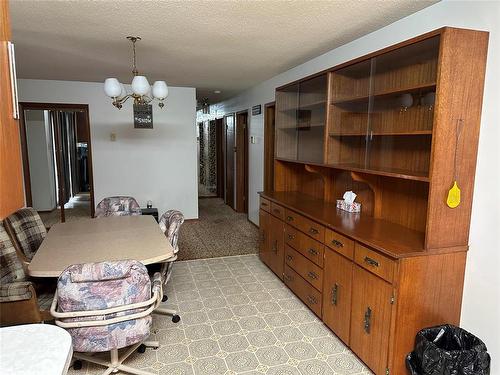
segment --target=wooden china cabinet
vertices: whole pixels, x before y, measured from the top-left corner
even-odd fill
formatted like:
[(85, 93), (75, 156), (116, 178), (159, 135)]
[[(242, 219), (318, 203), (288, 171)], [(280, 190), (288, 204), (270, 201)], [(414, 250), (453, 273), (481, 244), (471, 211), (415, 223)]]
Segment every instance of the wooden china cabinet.
[[(459, 324), (467, 250), (488, 40), (488, 33), (445, 27), (278, 88), (276, 92), (276, 132), (274, 190), (260, 193), (260, 257), (311, 310), (377, 374), (406, 374), (405, 357), (413, 348), (415, 334), (422, 328), (443, 323)], [(356, 192), (362, 213), (350, 213), (336, 209), (336, 202), (348, 189)], [(455, 180), (461, 190), (460, 204), (454, 208), (447, 206), (447, 195)]]

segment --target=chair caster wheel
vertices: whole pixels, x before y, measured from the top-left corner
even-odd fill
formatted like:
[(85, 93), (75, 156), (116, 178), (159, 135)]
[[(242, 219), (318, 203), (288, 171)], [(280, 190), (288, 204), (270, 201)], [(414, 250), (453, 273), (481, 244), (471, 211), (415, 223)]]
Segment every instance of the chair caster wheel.
[(82, 361), (78, 360), (75, 360), (73, 363), (73, 369), (76, 370), (81, 370), (82, 368)]
[(174, 323), (178, 323), (180, 320), (180, 316), (178, 315), (173, 315), (172, 318), (172, 322)]
[(138, 353), (145, 353), (146, 349), (146, 345), (142, 344), (138, 347), (138, 350), (137, 348)]
[(162, 302), (166, 302), (168, 300), (168, 296), (167, 295), (163, 295), (162, 300)]

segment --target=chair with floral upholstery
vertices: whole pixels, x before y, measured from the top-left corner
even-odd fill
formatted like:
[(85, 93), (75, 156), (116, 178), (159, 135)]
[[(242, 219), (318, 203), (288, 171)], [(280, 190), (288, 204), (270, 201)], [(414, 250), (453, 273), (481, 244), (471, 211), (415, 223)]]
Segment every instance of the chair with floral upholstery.
[(52, 319), (49, 310), (53, 295), (49, 293), (37, 295), (34, 284), (29, 280), (19, 256), (10, 239), (4, 227), (4, 223), (0, 222), (0, 272), (1, 276), (0, 283), (0, 325), (32, 323), (38, 323)]
[[(171, 244), (174, 250), (174, 256), (172, 257), (162, 264), (161, 273), (165, 290), (171, 275), (173, 264), (177, 259), (177, 254), (179, 250), (178, 243), (179, 231), (184, 221), (184, 215), (179, 210), (169, 210), (162, 215), (159, 221), (160, 228)], [(157, 308), (155, 313), (172, 316), (172, 322), (177, 323), (180, 319), (175, 310), (163, 308)], [(167, 295), (165, 294), (162, 300), (164, 303), (168, 299)]]
[(95, 217), (97, 218), (111, 216), (130, 216), (141, 215), (141, 210), (139, 205), (136, 200), (132, 197), (126, 196), (115, 196), (113, 197), (107, 197), (102, 200), (97, 206), (95, 212)]
[[(161, 303), (162, 291), (161, 275), (156, 273), (151, 283), (146, 267), (138, 261), (131, 260), (72, 265), (64, 270), (58, 280), (57, 290), (50, 310), (57, 325), (66, 329), (72, 337), (75, 363), (73, 365), (75, 369), (81, 368), (80, 359), (106, 367), (105, 375), (120, 371), (133, 374), (151, 375), (151, 373), (124, 365), (123, 361), (135, 351), (144, 352), (146, 346), (159, 347), (159, 343), (155, 341), (144, 341), (149, 337), (152, 320), (151, 313)], [(110, 351), (110, 362), (102, 358), (91, 354)], [(118, 349), (128, 347), (119, 358)]]
[(20, 209), (9, 216), (5, 220), (5, 226), (17, 251), (19, 256), (24, 263), (28, 264), (34, 256), (40, 245), (46, 236), (47, 231), (37, 211), (30, 207)]

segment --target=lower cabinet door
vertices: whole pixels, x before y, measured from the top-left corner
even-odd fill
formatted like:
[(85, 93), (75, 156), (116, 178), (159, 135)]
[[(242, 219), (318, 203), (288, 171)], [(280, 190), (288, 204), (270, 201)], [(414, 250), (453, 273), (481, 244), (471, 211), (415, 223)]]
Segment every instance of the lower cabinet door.
[(325, 248), (324, 268), (323, 305), (323, 321), (343, 342), (349, 345), (349, 337), (351, 313), (351, 299), (353, 264), (351, 261), (331, 250)]
[(269, 247), (269, 261), (268, 265), (275, 274), (281, 279), (283, 279), (284, 257), (284, 223), (279, 219), (269, 214), (269, 240), (270, 238)]
[(350, 341), (350, 347), (372, 370), (377, 375), (385, 375), (388, 361), (388, 351), (392, 308), (391, 299), (393, 292), (392, 285), (356, 265), (354, 268), (352, 298), (352, 307)]
[(270, 214), (262, 209), (260, 209), (259, 214), (259, 256), (262, 262), (269, 266), (269, 252), (270, 248), (269, 246), (270, 242), (270, 238), (269, 233), (270, 235), (269, 220)]

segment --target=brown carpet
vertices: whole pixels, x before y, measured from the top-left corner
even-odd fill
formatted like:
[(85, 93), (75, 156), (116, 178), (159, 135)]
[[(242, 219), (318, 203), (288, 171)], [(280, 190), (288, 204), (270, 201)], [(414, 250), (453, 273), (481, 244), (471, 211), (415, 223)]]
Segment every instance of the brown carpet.
[(258, 253), (258, 228), (248, 221), (247, 214), (237, 213), (228, 206), (224, 204), (223, 200), (218, 198), (199, 199), (199, 220), (187, 220), (180, 229), (179, 240), (179, 260), (185, 260), (198, 259), (238, 255)]

